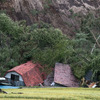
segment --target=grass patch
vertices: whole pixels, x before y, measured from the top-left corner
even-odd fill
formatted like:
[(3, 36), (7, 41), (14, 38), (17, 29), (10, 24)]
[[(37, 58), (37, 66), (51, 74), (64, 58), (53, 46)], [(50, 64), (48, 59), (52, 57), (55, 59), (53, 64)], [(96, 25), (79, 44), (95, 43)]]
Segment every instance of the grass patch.
[[(100, 89), (98, 88), (93, 89), (85, 88), (26, 88), (22, 89), (5, 89), (3, 90), (8, 92), (8, 94), (0, 94), (0, 100), (24, 100), (30, 99), (39, 100), (100, 100)], [(19, 93), (24, 93), (22, 94), (17, 94)]]

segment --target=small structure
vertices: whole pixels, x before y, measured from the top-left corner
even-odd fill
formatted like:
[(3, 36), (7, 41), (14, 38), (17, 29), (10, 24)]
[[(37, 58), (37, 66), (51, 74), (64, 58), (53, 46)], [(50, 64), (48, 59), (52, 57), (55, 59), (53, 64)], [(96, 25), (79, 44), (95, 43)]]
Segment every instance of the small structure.
[[(99, 71), (95, 73), (92, 72), (94, 71), (90, 70), (89, 70), (86, 75), (85, 78), (86, 82), (87, 81), (95, 82), (100, 81), (100, 71)], [(94, 75), (94, 78), (93, 76)]]
[(54, 82), (58, 84), (70, 87), (79, 87), (79, 85), (78, 81), (74, 76), (69, 65), (60, 63), (56, 63), (55, 66), (54, 78)]
[(5, 75), (5, 77), (8, 81), (10, 83), (15, 86), (34, 86), (40, 84), (38, 83), (43, 83), (43, 80), (40, 70), (38, 70), (42, 67), (38, 64), (34, 64), (30, 61), (24, 64), (19, 65), (21, 66), (17, 66), (13, 68), (10, 70), (9, 69)]

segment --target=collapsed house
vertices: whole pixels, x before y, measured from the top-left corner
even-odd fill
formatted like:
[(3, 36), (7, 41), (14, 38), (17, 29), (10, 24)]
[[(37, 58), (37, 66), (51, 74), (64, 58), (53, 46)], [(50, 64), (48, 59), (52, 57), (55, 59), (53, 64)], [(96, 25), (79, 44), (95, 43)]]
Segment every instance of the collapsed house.
[[(55, 64), (55, 66), (54, 71), (50, 73), (47, 77), (48, 78), (44, 77), (47, 76), (42, 72), (40, 72), (40, 69), (43, 68), (42, 66), (38, 64), (34, 64), (30, 61), (24, 64), (22, 64), (11, 69), (6, 72), (5, 77), (9, 84), (12, 84), (14, 86), (33, 86), (38, 85), (42, 83), (44, 83), (45, 86), (51, 86), (51, 84), (55, 85), (55, 84), (60, 86), (75, 87), (79, 87), (79, 83), (77, 79), (75, 78), (73, 74), (70, 66), (66, 64), (58, 63)], [(43, 79), (47, 78), (46, 79), (46, 80)]]
[(42, 67), (38, 64), (34, 64), (30, 61), (24, 64), (19, 65), (21, 66), (17, 66), (15, 67), (10, 70), (9, 69), (5, 75), (5, 77), (9, 83), (15, 86), (33, 86), (37, 85), (41, 83), (43, 83), (43, 76), (42, 78), (43, 74), (44, 73), (41, 73), (39, 69)]
[(70, 66), (66, 64), (58, 63), (55, 64), (54, 72), (52, 72), (48, 75), (46, 80), (44, 81), (44, 85), (48, 86), (52, 85), (56, 86), (60, 86), (75, 87), (79, 87), (79, 83), (77, 79), (75, 78), (73, 74)]
[(69, 65), (60, 63), (56, 63), (55, 68), (54, 78), (54, 82), (65, 86), (72, 87), (79, 87), (78, 81), (74, 76), (72, 72), (71, 67)]

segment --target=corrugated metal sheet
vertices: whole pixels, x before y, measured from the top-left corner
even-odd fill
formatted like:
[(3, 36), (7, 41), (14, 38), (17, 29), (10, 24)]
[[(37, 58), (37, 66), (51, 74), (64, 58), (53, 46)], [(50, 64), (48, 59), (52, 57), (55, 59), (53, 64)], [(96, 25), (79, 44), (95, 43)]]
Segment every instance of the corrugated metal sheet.
[(78, 87), (79, 85), (77, 80), (74, 76), (69, 65), (58, 63), (56, 63), (55, 66), (54, 78), (54, 82), (60, 84), (65, 85), (63, 86), (74, 87)]
[(26, 86), (34, 86), (40, 84), (38, 83), (43, 83), (43, 81), (40, 70), (39, 69), (41, 66), (38, 64), (34, 64), (30, 61), (24, 64), (19, 65), (21, 66), (17, 66), (12, 69), (8, 71), (7, 72), (7, 73), (10, 72), (14, 71), (21, 75), (23, 79)]
[(89, 70), (85, 77), (86, 80), (91, 81), (92, 79), (93, 72), (90, 70)]

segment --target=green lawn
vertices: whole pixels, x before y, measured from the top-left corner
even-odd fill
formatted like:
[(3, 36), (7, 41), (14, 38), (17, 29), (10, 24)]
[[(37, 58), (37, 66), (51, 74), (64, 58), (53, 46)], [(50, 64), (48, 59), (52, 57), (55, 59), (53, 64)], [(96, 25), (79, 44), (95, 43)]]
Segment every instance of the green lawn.
[[(8, 92), (8, 94), (4, 94), (0, 93), (0, 100), (25, 100), (29, 99), (34, 100), (100, 100), (100, 88), (96, 88), (92, 89), (88, 88), (26, 88), (22, 89), (2, 89), (7, 92)], [(19, 93), (23, 93), (24, 94), (19, 94)]]

